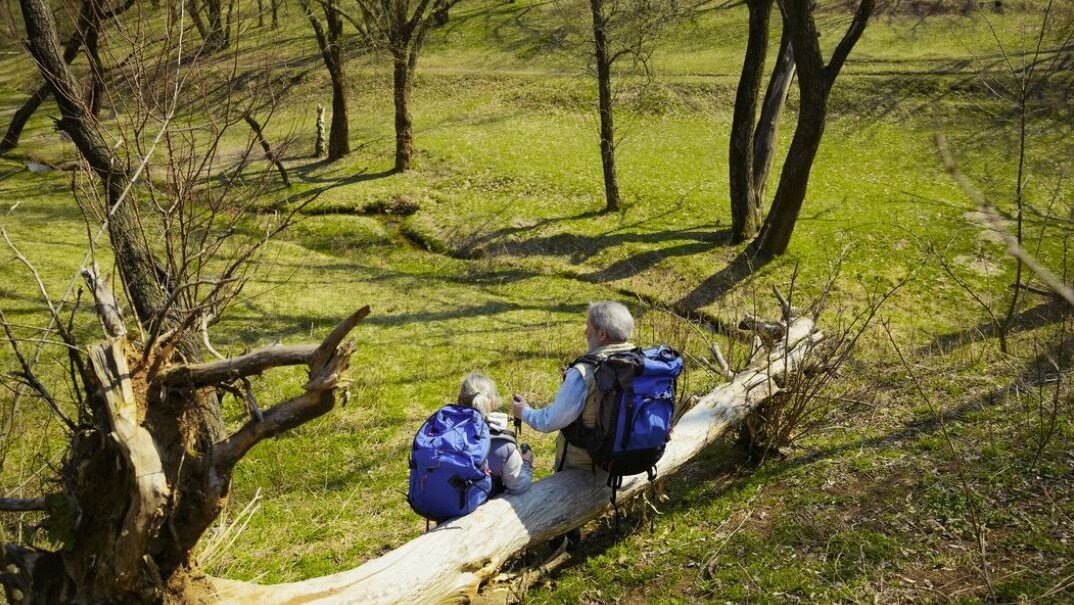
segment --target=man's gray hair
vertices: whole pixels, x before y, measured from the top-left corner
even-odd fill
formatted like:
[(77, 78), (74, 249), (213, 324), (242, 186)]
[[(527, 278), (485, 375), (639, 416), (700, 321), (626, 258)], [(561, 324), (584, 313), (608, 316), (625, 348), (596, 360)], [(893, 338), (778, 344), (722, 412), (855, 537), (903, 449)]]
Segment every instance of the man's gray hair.
[(498, 408), (501, 402), (496, 385), (491, 379), (479, 372), (472, 372), (464, 378), (457, 400), (458, 405), (471, 407), (477, 410), (485, 417), (491, 412)]
[(603, 330), (613, 343), (623, 343), (630, 339), (634, 330), (634, 319), (626, 306), (620, 303), (612, 301), (600, 301), (590, 303), (588, 310), (588, 318), (593, 328), (597, 330)]

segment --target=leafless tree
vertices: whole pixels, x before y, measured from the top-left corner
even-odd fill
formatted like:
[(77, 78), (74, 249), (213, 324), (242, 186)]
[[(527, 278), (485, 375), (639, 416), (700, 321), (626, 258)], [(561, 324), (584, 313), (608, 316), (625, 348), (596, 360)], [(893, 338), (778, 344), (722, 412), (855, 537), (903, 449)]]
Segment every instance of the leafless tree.
[(413, 157), (413, 125), (409, 107), (414, 73), (427, 32), (440, 21), (444, 20), (450, 10), (460, 0), (356, 0), (362, 20), (371, 36), (390, 53), (393, 66), (393, 95), (395, 112), (394, 116), (396, 144), (394, 170), (400, 173), (411, 169)]
[(780, 115), (795, 72), (793, 50), (788, 29), (783, 29), (775, 66), (771, 74), (762, 105), (761, 116), (757, 118), (757, 107), (767, 53), (771, 14), (774, 0), (745, 0), (749, 13), (749, 31), (743, 66), (737, 89), (729, 147), (729, 167), (732, 226), (732, 241), (737, 243), (752, 238), (760, 227), (763, 217), (762, 211), (768, 174), (770, 169)]
[[(51, 297), (30, 260), (19, 252), (16, 242), (4, 237), (37, 285), (49, 320), (37, 347), (58, 343), (67, 357), (70, 381), (65, 396), (37, 372), (36, 357), (16, 335), (18, 328), (0, 313), (0, 324), (19, 365), (14, 374), (22, 392), (44, 403), (63, 427), (66, 453), (34, 498), (0, 498), (0, 511), (36, 511), (54, 531), (50, 540), (23, 533), (3, 537), (1, 581), (9, 603), (190, 601), (197, 585), (192, 550), (227, 502), (232, 471), (252, 446), (332, 410), (354, 345), (343, 340), (368, 311), (367, 307), (346, 315), (320, 345), (272, 346), (235, 357), (202, 361), (207, 352), (218, 355), (210, 343), (209, 330), (241, 293), (267, 241), (290, 223), (294, 214), (267, 218), (259, 237), (243, 236), (244, 202), (265, 192), (266, 179), (219, 179), (217, 151), (226, 132), (250, 113), (232, 74), (198, 70), (199, 62), (184, 62), (183, 7), (162, 41), (133, 38), (124, 42), (141, 49), (109, 83), (109, 97), (129, 99), (124, 119), (106, 128), (93, 117), (78, 81), (62, 58), (51, 8), (44, 0), (20, 0), (28, 47), (62, 111), (59, 125), (77, 149), (87, 172), (74, 180), (87, 186), (76, 197), (89, 224), (90, 248), (81, 269), (105, 337), (101, 342), (80, 343), (74, 335), (87, 332), (60, 315), (70, 296)], [(251, 377), (274, 367), (307, 365), (310, 379), (298, 395), (267, 408), (260, 406)], [(96, 268), (98, 236), (107, 234), (117, 275), (113, 286)], [(222, 394), (233, 393), (248, 412), (248, 420), (233, 428), (224, 423)], [(273, 97), (264, 90), (250, 90), (250, 98)], [(146, 29), (129, 23), (132, 37)]]
[(339, 0), (319, 0), (325, 16), (325, 24), (317, 17), (309, 0), (300, 0), (303, 9), (314, 31), (320, 53), (330, 76), (332, 91), (332, 112), (327, 153), (327, 159), (331, 162), (339, 159), (350, 153), (348, 115), (346, 97), (346, 82), (342, 50), (343, 20), (339, 5)]
[(814, 14), (815, 0), (783, 0), (780, 4), (783, 17), (784, 28), (788, 31), (796, 62), (800, 105), (795, 132), (781, 173), (780, 180), (771, 208), (754, 243), (757, 250), (766, 255), (779, 255), (786, 251), (804, 200), (812, 167), (825, 128), (828, 99), (836, 80), (850, 53), (864, 31), (872, 12), (875, 0), (861, 0), (849, 27), (826, 64), (822, 54)]
[(605, 212), (619, 211), (622, 205), (615, 160), (616, 137), (614, 122), (613, 68), (622, 58), (630, 58), (648, 71), (648, 61), (659, 39), (659, 34), (667, 24), (689, 12), (692, 6), (675, 2), (653, 2), (649, 0), (589, 0), (592, 27), (593, 63), (597, 77), (600, 147), (605, 196)]

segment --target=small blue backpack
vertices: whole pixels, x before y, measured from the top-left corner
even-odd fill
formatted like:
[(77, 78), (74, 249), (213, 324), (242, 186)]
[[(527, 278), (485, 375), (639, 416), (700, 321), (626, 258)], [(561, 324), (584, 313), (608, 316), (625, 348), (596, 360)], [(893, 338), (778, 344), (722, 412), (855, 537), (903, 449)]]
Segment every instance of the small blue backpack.
[(410, 470), (407, 500), (413, 510), (427, 519), (438, 523), (470, 513), (487, 500), (493, 488), (491, 479), (482, 468), (490, 452), (490, 438), (488, 426), (479, 412), (472, 408), (455, 405), (446, 405), (428, 418), (414, 437), (409, 463)]

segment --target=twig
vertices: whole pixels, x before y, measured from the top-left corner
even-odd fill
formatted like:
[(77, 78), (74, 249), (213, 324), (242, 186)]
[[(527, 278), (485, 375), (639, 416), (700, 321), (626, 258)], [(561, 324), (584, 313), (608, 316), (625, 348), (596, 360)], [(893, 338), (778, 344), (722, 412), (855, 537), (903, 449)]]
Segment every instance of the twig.
[(46, 498), (34, 498), (30, 499), (12, 498), (0, 498), (0, 511), (7, 512), (24, 512), (47, 509), (47, 502)]
[(1004, 230), (1002, 219), (995, 208), (981, 192), (973, 186), (960, 170), (948, 149), (945, 137), (941, 132), (935, 136), (935, 142), (948, 174), (952, 177), (967, 196), (977, 205), (984, 216), (986, 224), (996, 232), (1006, 244), (1008, 253), (1021, 261), (1056, 294), (1062, 298), (1070, 305), (1074, 307), (1074, 289), (1064, 283), (1054, 274), (1042, 265), (1019, 245), (1016, 239)]
[(983, 533), (984, 528), (980, 520), (980, 513), (974, 500), (975, 493), (971, 488), (962, 463), (962, 456), (947, 428), (943, 415), (924, 389), (893, 336), (887, 323), (883, 323), (886, 334), (904, 368), (908, 374), (912, 385), (936, 419), (944, 439), (952, 455), (952, 459), (966, 500), (967, 512), (973, 527), (978, 546), (978, 555), (980, 560), (982, 575), (993, 601), (996, 597), (989, 570), (986, 554), (986, 545)]

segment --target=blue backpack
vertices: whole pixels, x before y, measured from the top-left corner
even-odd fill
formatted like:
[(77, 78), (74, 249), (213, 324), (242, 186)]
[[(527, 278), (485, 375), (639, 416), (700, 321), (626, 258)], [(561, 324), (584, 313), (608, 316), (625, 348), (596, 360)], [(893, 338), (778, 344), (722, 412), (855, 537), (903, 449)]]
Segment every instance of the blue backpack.
[(415, 435), (409, 462), (410, 470), (407, 500), (414, 511), (429, 520), (440, 522), (467, 515), (487, 500), (492, 490), (492, 479), (482, 470), (490, 449), (489, 428), (479, 412), (472, 408), (455, 405), (446, 405), (428, 418)]
[(587, 428), (580, 417), (562, 431), (569, 444), (586, 450), (596, 466), (609, 473), (608, 486), (612, 488), (611, 503), (615, 506), (617, 489), (621, 487), (623, 477), (646, 472), (651, 482), (656, 476), (656, 464), (663, 454), (668, 440), (675, 409), (677, 379), (683, 368), (683, 359), (675, 349), (663, 345), (648, 349), (636, 349), (603, 357), (587, 355), (578, 359), (572, 365), (583, 363), (592, 366), (599, 397), (595, 426)]

